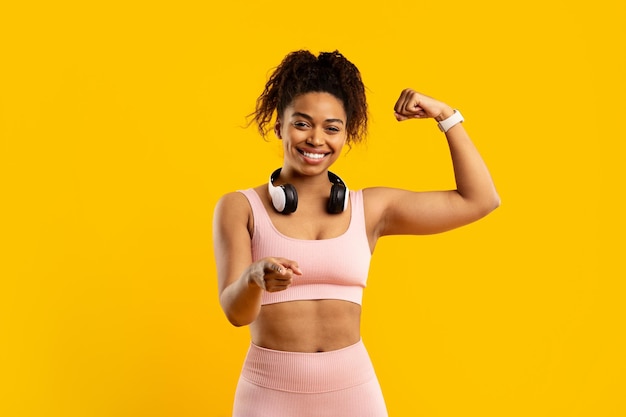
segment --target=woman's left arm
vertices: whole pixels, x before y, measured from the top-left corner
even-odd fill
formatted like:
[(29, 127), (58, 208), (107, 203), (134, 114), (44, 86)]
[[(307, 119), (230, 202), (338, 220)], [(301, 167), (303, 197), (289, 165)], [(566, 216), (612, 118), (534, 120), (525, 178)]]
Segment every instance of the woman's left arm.
[[(374, 228), (376, 237), (397, 234), (429, 234), (438, 233), (468, 224), (485, 216), (499, 206), (500, 200), (489, 172), (481, 156), (461, 123), (457, 123), (445, 132), (452, 160), (457, 189), (446, 191), (418, 192), (389, 188), (371, 188), (364, 191), (371, 210), (375, 213), (376, 224)], [(401, 94), (394, 108), (396, 119), (400, 121), (431, 118), (440, 122), (452, 116), (455, 110), (446, 104), (407, 88)]]

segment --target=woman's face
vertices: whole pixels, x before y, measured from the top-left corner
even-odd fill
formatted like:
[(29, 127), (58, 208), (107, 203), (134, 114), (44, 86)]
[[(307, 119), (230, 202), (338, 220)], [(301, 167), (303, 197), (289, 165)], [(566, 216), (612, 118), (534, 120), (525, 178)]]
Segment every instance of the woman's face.
[(275, 131), (278, 137), (283, 141), (284, 155), (284, 168), (288, 170), (292, 169), (302, 174), (313, 175), (325, 172), (338, 158), (346, 141), (346, 127), (347, 119), (343, 104), (339, 99), (329, 93), (319, 92), (312, 92), (297, 96), (277, 120)]

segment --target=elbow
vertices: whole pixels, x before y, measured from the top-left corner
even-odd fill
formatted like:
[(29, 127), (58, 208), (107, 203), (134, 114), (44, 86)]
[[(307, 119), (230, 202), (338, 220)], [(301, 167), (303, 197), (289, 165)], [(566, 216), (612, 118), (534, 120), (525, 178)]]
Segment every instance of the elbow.
[(238, 309), (233, 306), (228, 304), (222, 303), (222, 309), (229, 323), (235, 327), (241, 327), (246, 326), (252, 323), (256, 318), (259, 312), (254, 313), (249, 311)]
[(492, 211), (498, 208), (501, 204), (501, 200), (499, 194), (495, 191), (494, 190), (492, 202), (492, 207), (490, 211)]
[(247, 325), (246, 323), (237, 321), (235, 320), (229, 319), (229, 322), (235, 327), (243, 327)]
[(236, 316), (237, 315), (228, 314), (227, 312), (226, 316), (229, 322), (235, 327), (243, 327), (250, 324), (253, 320), (245, 320), (244, 318)]
[(475, 205), (475, 217), (478, 219), (482, 218), (486, 216), (492, 212), (500, 206), (501, 202), (500, 198), (497, 192), (494, 191), (492, 194), (481, 199), (480, 202)]
[(219, 303), (226, 318), (234, 327), (242, 327), (250, 324), (255, 319), (257, 314), (252, 311), (244, 304), (233, 299), (232, 295), (227, 289), (221, 292), (219, 296)]
[(490, 198), (486, 199), (483, 209), (484, 214), (483, 215), (485, 216), (493, 211), (498, 208), (501, 204), (501, 200), (499, 194), (494, 190)]

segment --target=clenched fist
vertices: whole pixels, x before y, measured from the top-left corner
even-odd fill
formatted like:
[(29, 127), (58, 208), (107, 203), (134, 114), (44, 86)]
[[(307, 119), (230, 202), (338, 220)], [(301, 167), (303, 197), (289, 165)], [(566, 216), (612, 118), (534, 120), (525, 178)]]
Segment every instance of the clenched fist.
[(432, 118), (441, 121), (454, 114), (454, 109), (444, 103), (409, 88), (402, 91), (394, 107), (394, 115), (398, 121), (402, 121), (414, 118), (420, 119), (427, 118)]

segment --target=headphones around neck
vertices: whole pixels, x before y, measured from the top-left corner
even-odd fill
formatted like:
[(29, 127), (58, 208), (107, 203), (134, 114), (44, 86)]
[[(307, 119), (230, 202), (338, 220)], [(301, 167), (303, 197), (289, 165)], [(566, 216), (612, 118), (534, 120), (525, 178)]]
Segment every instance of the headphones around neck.
[[(289, 214), (295, 212), (297, 208), (298, 200), (296, 188), (290, 184), (286, 184), (274, 186), (274, 180), (279, 177), (282, 168), (278, 168), (270, 176), (268, 184), (268, 190), (274, 207), (280, 214)], [(349, 190), (343, 181), (336, 175), (328, 170), (328, 175), (329, 181), (333, 184), (331, 190), (327, 207), (327, 211), (332, 214), (338, 214), (342, 212), (347, 208), (349, 199)]]

